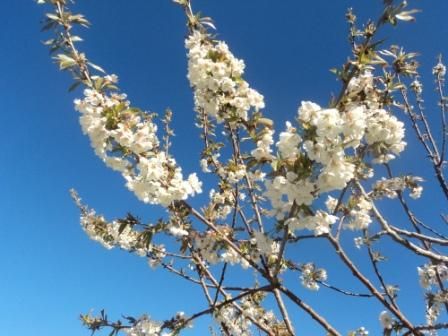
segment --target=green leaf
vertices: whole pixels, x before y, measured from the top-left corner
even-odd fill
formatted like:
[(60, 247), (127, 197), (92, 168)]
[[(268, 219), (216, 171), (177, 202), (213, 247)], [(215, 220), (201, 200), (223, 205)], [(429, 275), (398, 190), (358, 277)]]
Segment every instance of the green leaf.
[(48, 18), (51, 20), (55, 21), (59, 21), (60, 20), (59, 16), (58, 16), (55, 14), (51, 13), (47, 13), (46, 16)]
[(78, 36), (72, 36), (71, 38), (72, 42), (80, 42), (84, 40), (80, 37)]
[(104, 69), (97, 65), (90, 62), (88, 62), (88, 65), (94, 69), (104, 74), (106, 73)]
[(73, 91), (81, 84), (83, 83), (81, 81), (77, 81), (75, 82), (69, 87), (68, 92), (72, 92)]
[(55, 57), (55, 58), (59, 64), (59, 66), (60, 70), (64, 70), (68, 68), (73, 67), (77, 64), (76, 60), (64, 54), (60, 54)]

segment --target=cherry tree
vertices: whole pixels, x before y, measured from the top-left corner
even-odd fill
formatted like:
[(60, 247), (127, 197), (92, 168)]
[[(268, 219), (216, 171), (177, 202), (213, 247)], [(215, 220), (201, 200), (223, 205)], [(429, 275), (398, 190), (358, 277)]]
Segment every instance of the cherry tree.
[[(148, 223), (131, 214), (119, 219), (109, 220), (84, 203), (76, 191), (70, 191), (81, 213), (81, 225), (88, 236), (108, 249), (118, 248), (143, 258), (152, 267), (181, 278), (189, 285), (201, 287), (204, 297), (204, 310), (196, 312), (178, 312), (162, 321), (153, 320), (148, 314), (111, 321), (106, 313), (80, 315), (84, 325), (94, 333), (106, 330), (111, 335), (146, 336), (177, 335), (187, 328), (194, 328), (195, 320), (205, 315), (212, 316), (215, 325), (208, 331), (195, 331), (199, 334), (248, 335), (301, 335), (300, 321), (295, 318), (295, 310), (301, 310), (322, 327), (323, 334), (360, 336), (370, 334), (360, 321), (353, 321), (353, 330), (340, 330), (317, 308), (306, 301), (290, 279), (298, 278), (305, 289), (323, 296), (346, 296), (354, 300), (367, 300), (379, 309), (376, 316), (384, 335), (434, 335), (448, 328), (447, 254), (448, 234), (439, 229), (448, 223), (447, 217), (434, 214), (434, 220), (443, 224), (425, 223), (412, 209), (412, 203), (422, 195), (424, 178), (393, 171), (391, 164), (406, 148), (404, 118), (425, 152), (433, 173), (424, 180), (434, 178), (444, 198), (448, 201), (448, 185), (445, 175), (447, 144), (447, 99), (444, 92), (446, 69), (441, 57), (433, 69), (441, 122), (432, 126), (425, 113), (417, 54), (395, 45), (387, 46), (376, 35), (383, 27), (413, 20), (418, 10), (407, 8), (406, 1), (384, 0), (383, 10), (375, 21), (359, 24), (352, 9), (346, 15), (352, 52), (345, 64), (333, 70), (342, 85), (327, 107), (304, 100), (286, 124), (275, 128), (274, 121), (264, 114), (264, 97), (244, 79), (245, 65), (218, 36), (212, 19), (194, 11), (190, 0), (174, 0), (175, 5), (184, 10), (187, 27), (185, 42), (189, 80), (194, 97), (195, 123), (203, 143), (196, 171), (186, 175), (169, 150), (174, 133), (171, 127), (173, 112), (169, 110), (159, 116), (134, 106), (118, 86), (118, 78), (90, 61), (77, 45), (83, 40), (76, 35), (79, 27), (88, 27), (90, 22), (82, 15), (70, 11), (71, 0), (37, 0), (48, 8), (43, 30), (53, 32), (53, 37), (46, 41), (60, 70), (70, 73), (75, 81), (69, 90), (84, 87), (83, 95), (73, 103), (79, 113), (82, 132), (89, 137), (93, 150), (106, 165), (123, 176), (126, 186), (142, 202), (163, 207), (167, 216)], [(390, 284), (382, 266), (385, 258), (383, 241), (388, 241), (396, 259), (414, 255), (420, 266), (411, 270), (423, 293), (399, 293), (399, 285)], [(341, 284), (333, 283), (324, 266), (313, 261), (314, 250), (323, 243), (329, 246), (350, 279)], [(400, 303), (402, 296), (412, 296), (415, 306), (420, 305), (424, 313), (421, 320), (413, 321)], [(401, 217), (393, 222), (377, 203), (391, 202)], [(346, 251), (353, 246), (364, 251), (362, 266)], [(203, 192), (210, 196), (200, 207), (192, 206), (191, 199)], [(308, 255), (291, 253), (305, 241), (311, 246)], [(216, 184), (211, 186), (200, 181), (205, 174), (214, 175)], [(349, 288), (355, 281), (363, 289), (360, 293)], [(343, 238), (355, 234), (354, 240)]]

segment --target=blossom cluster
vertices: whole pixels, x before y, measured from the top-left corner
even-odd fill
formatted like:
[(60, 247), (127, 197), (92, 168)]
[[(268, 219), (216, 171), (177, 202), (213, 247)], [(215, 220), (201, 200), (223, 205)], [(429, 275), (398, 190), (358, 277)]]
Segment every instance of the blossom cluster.
[(253, 237), (251, 241), (253, 245), (256, 245), (258, 251), (257, 251), (259, 255), (263, 256), (272, 261), (272, 259), (276, 260), (280, 247), (278, 242), (272, 240), (269, 236), (262, 232), (258, 231), (253, 231)]
[(231, 335), (246, 336), (252, 335), (251, 329), (252, 323), (250, 319), (257, 321), (271, 329), (279, 323), (272, 311), (267, 311), (264, 309), (255, 301), (250, 296), (242, 299), (240, 309), (237, 308), (231, 305), (226, 305), (217, 311), (214, 315), (215, 320), (225, 327)]
[(393, 328), (395, 322), (394, 320), (388, 311), (382, 311), (379, 316), (379, 319), (382, 326), (385, 330), (389, 330)]
[[(298, 112), (299, 131), (286, 122), (286, 130), (280, 133), (279, 140), (276, 144), (278, 161), (284, 162), (276, 167), (281, 167), (271, 179), (265, 182), (265, 196), (270, 202), (272, 207), (269, 213), (279, 220), (285, 219), (287, 224), (293, 230), (305, 229), (314, 230), (315, 234), (328, 233), (330, 227), (337, 219), (330, 209), (330, 213), (320, 210), (313, 214), (309, 212), (300, 212), (290, 219), (293, 204), (297, 207), (310, 206), (321, 194), (344, 189), (351, 180), (358, 176), (357, 157), (359, 150), (370, 154), (374, 163), (387, 163), (404, 149), (404, 124), (380, 106), (378, 102), (378, 93), (374, 90), (373, 76), (368, 70), (350, 80), (347, 90), (348, 102), (340, 108), (323, 108), (312, 102), (306, 101), (301, 103)], [(359, 205), (350, 209), (350, 222), (346, 227), (353, 229), (362, 229), (367, 227), (371, 221), (369, 214), (370, 207), (367, 200), (363, 199)], [(411, 196), (417, 198), (423, 189), (417, 185), (418, 179), (407, 179), (406, 182), (411, 189)], [(261, 144), (265, 144), (264, 157), (272, 157), (269, 145), (273, 143), (272, 134)], [(366, 177), (372, 177), (369, 171)]]
[(246, 166), (242, 164), (235, 164), (231, 162), (226, 166), (220, 166), (217, 171), (218, 175), (220, 176), (222, 180), (224, 180), (229, 183), (234, 184), (238, 183), (241, 180), (245, 177), (246, 173)]
[(243, 269), (247, 269), (250, 265), (248, 259), (256, 263), (260, 262), (261, 258), (265, 258), (269, 265), (274, 264), (278, 258), (280, 244), (262, 232), (254, 230), (251, 235), (253, 237), (248, 241), (241, 242), (239, 247), (243, 254), (242, 255), (227, 245), (223, 239), (223, 236), (227, 236), (230, 240), (232, 231), (229, 227), (223, 226), (219, 226), (219, 233), (212, 231), (208, 231), (202, 234), (195, 234), (194, 243), (194, 247), (204, 260), (211, 264), (216, 264), (220, 262), (224, 262), (233, 265), (239, 264)]
[(169, 229), (170, 225), (165, 225), (159, 224), (155, 226), (151, 225), (146, 225), (145, 229), (136, 231), (135, 227), (139, 223), (138, 219), (129, 214), (124, 219), (120, 219), (109, 222), (102, 215), (98, 215), (95, 211), (82, 204), (81, 199), (75, 191), (71, 190), (72, 197), (81, 211), (80, 223), (83, 229), (90, 238), (104, 246), (105, 248), (110, 249), (117, 247), (127, 251), (132, 252), (142, 257), (148, 257), (148, 262), (151, 267), (155, 267), (159, 265), (162, 260), (166, 257), (166, 250), (164, 244), (157, 244), (153, 243), (153, 235), (158, 232), (165, 231), (172, 234)]
[(188, 51), (188, 78), (194, 90), (195, 107), (197, 112), (204, 112), (215, 119), (219, 122), (226, 120), (230, 121), (240, 119), (247, 120), (250, 109), (258, 110), (264, 108), (264, 100), (263, 96), (253, 89), (249, 87), (248, 83), (242, 79), (245, 66), (244, 62), (233, 55), (225, 42), (219, 41), (214, 41), (205, 33), (195, 30), (186, 40), (185, 44)]
[(383, 197), (392, 198), (390, 199), (396, 198), (399, 192), (403, 192), (406, 188), (410, 190), (409, 196), (414, 199), (420, 198), (423, 188), (420, 184), (423, 180), (422, 178), (415, 176), (406, 175), (406, 176), (391, 178), (387, 179), (383, 178), (380, 180), (375, 182), (373, 186), (373, 192), (372, 196), (376, 198)]
[(194, 243), (195, 248), (198, 250), (203, 260), (204, 260), (211, 264), (217, 264), (220, 260), (218, 252), (220, 248), (220, 239), (219, 235), (212, 231), (209, 231), (205, 233), (196, 237)]
[(317, 268), (313, 263), (306, 263), (300, 267), (301, 270), (301, 274), (300, 278), (303, 286), (308, 289), (315, 291), (319, 289), (319, 282), (326, 281), (327, 279), (327, 274), (325, 269), (321, 269)]
[(330, 214), (322, 210), (317, 210), (314, 215), (302, 215), (290, 218), (285, 221), (285, 225), (287, 225), (290, 230), (301, 230), (306, 229), (314, 232), (316, 236), (319, 235), (326, 234), (330, 232), (331, 225), (335, 223), (338, 219), (338, 217)]
[(368, 336), (369, 334), (368, 330), (364, 327), (361, 327), (359, 328), (353, 332), (348, 335), (350, 336)]
[(348, 212), (348, 218), (349, 222), (346, 225), (346, 227), (352, 230), (362, 230), (367, 229), (369, 225), (372, 221), (370, 214), (370, 210), (372, 209), (372, 203), (363, 196), (355, 196), (350, 199), (349, 204), (352, 204)]
[(235, 203), (235, 197), (231, 188), (228, 188), (217, 191), (214, 189), (210, 189), (209, 195), (211, 202), (210, 206), (214, 208), (214, 214), (215, 218), (219, 218), (224, 219), (232, 212), (233, 206)]
[(418, 272), (420, 281), (420, 285), (425, 289), (427, 289), (433, 285), (437, 285), (439, 280), (442, 281), (448, 281), (448, 267), (442, 264), (438, 265), (426, 264), (421, 267), (418, 267)]
[(158, 322), (151, 320), (148, 316), (144, 316), (139, 319), (137, 323), (132, 327), (124, 330), (127, 336), (169, 336), (169, 334), (165, 333), (162, 334), (162, 324)]
[(227, 305), (215, 313), (214, 317), (216, 321), (225, 326), (225, 328), (229, 330), (230, 334), (232, 335), (251, 336), (250, 328), (252, 324), (249, 320), (242, 315), (236, 308), (230, 305)]
[[(159, 141), (156, 133), (158, 128), (147, 114), (131, 107), (124, 94), (110, 93), (108, 94), (92, 88), (84, 90), (84, 98), (75, 100), (75, 108), (81, 113), (80, 122), (84, 133), (88, 135), (96, 154), (111, 168), (121, 172), (127, 182), (127, 187), (136, 194), (139, 199), (146, 203), (168, 205), (173, 201), (186, 199), (190, 195), (201, 192), (201, 183), (195, 174), (191, 174), (187, 180), (183, 179), (181, 168), (177, 166), (175, 160), (164, 152), (159, 150)], [(101, 80), (111, 83), (117, 82), (116, 76), (107, 76)]]
[(365, 138), (368, 145), (369, 145), (373, 148), (372, 152), (375, 157), (373, 161), (376, 163), (385, 163), (395, 158), (399, 153), (403, 151), (406, 144), (403, 140), (404, 136), (404, 124), (395, 117), (383, 109), (376, 109), (374, 110), (368, 110), (369, 115)]
[(317, 189), (321, 192), (325, 192), (343, 189), (350, 180), (354, 177), (355, 169), (355, 165), (347, 159), (344, 150), (351, 147), (354, 148), (358, 147), (362, 138), (365, 125), (365, 115), (363, 107), (356, 107), (343, 114), (336, 109), (323, 109), (315, 103), (307, 102), (302, 102), (299, 112), (299, 120), (302, 124), (305, 130), (305, 139), (303, 147), (308, 157), (315, 162), (321, 165), (320, 171), (316, 183)]
[[(429, 325), (433, 325), (441, 314), (442, 309), (442, 305), (446, 305), (448, 302), (448, 292), (445, 290), (432, 291), (433, 288), (437, 289), (441, 283), (448, 281), (448, 266), (441, 264), (426, 264), (417, 268), (421, 287), (427, 291), (426, 296), (427, 305), (426, 310), (426, 320)], [(430, 335), (436, 335), (436, 333), (430, 333)]]
[(381, 100), (383, 93), (377, 87), (372, 71), (366, 70), (351, 79), (347, 86), (346, 95), (347, 100), (345, 110), (346, 111), (356, 107), (363, 106), (365, 110), (366, 126), (365, 131), (365, 140), (369, 148), (369, 153), (372, 155), (374, 163), (386, 163), (393, 159), (404, 150), (406, 143), (404, 140), (404, 124), (383, 107)]
[(257, 147), (251, 151), (251, 155), (258, 161), (270, 161), (275, 158), (274, 157), (272, 153), (272, 149), (271, 147), (274, 142), (273, 138), (274, 132), (273, 130), (269, 129), (265, 129), (260, 137), (256, 143)]
[(308, 179), (299, 179), (297, 174), (293, 172), (288, 172), (285, 176), (281, 175), (277, 176), (271, 180), (266, 180), (265, 183), (266, 190), (264, 194), (270, 201), (272, 208), (270, 212), (271, 215), (275, 215), (278, 219), (282, 219), (285, 215), (289, 213), (293, 204), (300, 205), (311, 205), (315, 197), (314, 195), (315, 185)]
[[(441, 290), (434, 293), (426, 293), (426, 318), (428, 325), (434, 325), (437, 320), (440, 316), (444, 309), (444, 307), (448, 302), (448, 292), (445, 290)], [(437, 332), (432, 332), (428, 334), (431, 336), (437, 336)]]
[[(153, 250), (154, 245), (145, 243), (142, 238), (142, 233), (133, 229), (131, 225), (126, 225), (121, 221), (117, 220), (110, 223), (102, 216), (97, 214), (93, 209), (87, 209), (82, 212), (80, 222), (83, 229), (91, 239), (98, 242), (106, 248), (111, 249), (115, 247), (134, 252), (141, 256), (145, 256)], [(163, 248), (161, 245), (157, 249)]]
[(234, 249), (229, 248), (223, 252), (220, 257), (221, 261), (225, 263), (227, 263), (231, 265), (235, 265), (239, 264), (244, 269), (245, 269), (249, 268), (250, 264), (249, 263), (246, 259), (241, 257)]

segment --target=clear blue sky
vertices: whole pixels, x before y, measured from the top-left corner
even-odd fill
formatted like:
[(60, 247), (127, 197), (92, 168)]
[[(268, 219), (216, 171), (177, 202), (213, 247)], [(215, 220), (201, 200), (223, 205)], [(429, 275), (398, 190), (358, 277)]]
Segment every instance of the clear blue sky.
[[(44, 8), (29, 0), (2, 0), (0, 39), (0, 91), (1, 145), (0, 238), (0, 322), (2, 335), (64, 336), (89, 335), (78, 321), (78, 313), (105, 308), (111, 315), (148, 313), (161, 320), (180, 310), (190, 312), (205, 305), (193, 291), (187, 294), (182, 282), (148, 268), (145, 261), (120, 251), (108, 251), (88, 239), (79, 227), (79, 214), (67, 192), (72, 187), (76, 188), (87, 202), (110, 218), (123, 215), (130, 210), (144, 218), (156, 218), (162, 213), (159, 209), (142, 205), (125, 189), (122, 177), (108, 169), (94, 155), (87, 140), (81, 133), (72, 102), (81, 92), (67, 93), (70, 77), (59, 72), (41, 42), (47, 37), (39, 31)], [(349, 53), (344, 16), (347, 7), (353, 6), (361, 19), (378, 13), (381, 0), (300, 1), (238, 0), (217, 1), (195, 0), (194, 7), (214, 18), (221, 38), (227, 41), (236, 55), (246, 60), (248, 82), (266, 96), (266, 113), (280, 125), (292, 119), (301, 100), (313, 100), (325, 106), (332, 92), (338, 92), (339, 85), (328, 70), (343, 63)], [(186, 172), (198, 171), (198, 156), (193, 153), (199, 146), (199, 138), (194, 135), (192, 97), (186, 78), (186, 59), (183, 44), (185, 21), (180, 9), (167, 0), (79, 0), (77, 8), (89, 18), (94, 27), (82, 33), (86, 41), (82, 46), (92, 60), (120, 77), (123, 90), (128, 93), (134, 104), (159, 113), (169, 106), (175, 111), (174, 124), (176, 132), (174, 154)], [(427, 101), (431, 103), (432, 91), (430, 70), (438, 53), (448, 54), (448, 24), (446, 20), (448, 4), (446, 0), (408, 1), (423, 10), (415, 24), (403, 24), (387, 31), (388, 43), (401, 43), (409, 50), (421, 51)], [(343, 330), (365, 324), (374, 329), (377, 320), (363, 323), (363, 312), (358, 311), (351, 316), (341, 312), (342, 301), (337, 297), (324, 304), (333, 322)], [(421, 161), (415, 159), (420, 147), (411, 145), (397, 169), (403, 172), (429, 173)], [(426, 194), (419, 208), (423, 217), (430, 218), (444, 207), (436, 201), (437, 194)], [(404, 279), (416, 282), (416, 272), (402, 274), (399, 268), (389, 267), (397, 282)], [(315, 325), (307, 320), (297, 327), (313, 335)], [(329, 275), (339, 278), (335, 268)], [(420, 317), (422, 312), (410, 311)], [(409, 133), (408, 142), (414, 143)]]

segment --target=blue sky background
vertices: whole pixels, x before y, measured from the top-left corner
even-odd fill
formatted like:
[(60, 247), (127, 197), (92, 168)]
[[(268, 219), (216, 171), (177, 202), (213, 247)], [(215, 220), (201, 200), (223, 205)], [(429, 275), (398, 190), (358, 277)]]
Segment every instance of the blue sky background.
[[(79, 214), (68, 194), (69, 188), (75, 187), (86, 202), (110, 218), (124, 215), (129, 210), (148, 220), (164, 214), (159, 209), (141, 204), (125, 189), (122, 177), (108, 169), (94, 156), (87, 139), (81, 133), (72, 102), (81, 92), (67, 93), (71, 78), (57, 71), (41, 41), (47, 37), (39, 31), (44, 8), (29, 0), (2, 0), (0, 39), (0, 95), (1, 145), (0, 238), (0, 310), (1, 334), (15, 336), (89, 335), (78, 320), (78, 313), (105, 308), (115, 318), (122, 314), (137, 315), (147, 312), (159, 319), (167, 318), (180, 309), (190, 313), (205, 306), (199, 292), (165, 273), (151, 271), (144, 260), (120, 251), (108, 251), (88, 239), (79, 227)], [(313, 100), (325, 106), (331, 94), (339, 92), (339, 84), (328, 70), (343, 63), (349, 54), (344, 16), (347, 7), (353, 6), (361, 20), (379, 13), (381, 1), (355, 1), (236, 0), (218, 1), (195, 0), (194, 7), (215, 19), (220, 38), (226, 40), (235, 54), (247, 61), (246, 77), (252, 86), (264, 94), (267, 106), (265, 113), (276, 121), (279, 126), (292, 119), (301, 100)], [(200, 141), (193, 123), (192, 98), (186, 77), (186, 60), (184, 47), (185, 21), (180, 9), (167, 0), (94, 0), (79, 0), (76, 8), (89, 18), (94, 27), (81, 33), (86, 41), (82, 47), (92, 61), (119, 75), (122, 89), (127, 93), (134, 104), (148, 110), (161, 112), (168, 106), (173, 109), (176, 134), (173, 151), (185, 172), (198, 171)], [(410, 1), (411, 5), (423, 9), (415, 24), (402, 24), (396, 29), (386, 29), (387, 44), (400, 42), (407, 50), (420, 51), (429, 112), (436, 113), (430, 71), (439, 52), (448, 54), (447, 0)], [(325, 301), (300, 288), (296, 279), (298, 292), (307, 299), (318, 304), (342, 332), (363, 324), (368, 326), (374, 336), (378, 331), (377, 315), (381, 309), (377, 306), (365, 311), (362, 305), (349, 314), (342, 309), (354, 304), (336, 295)], [(422, 153), (409, 132), (407, 141), (411, 144), (396, 168), (400, 172), (432, 176), (424, 160), (415, 160)], [(387, 267), (393, 283), (404, 281), (408, 297), (421, 294), (416, 286), (416, 268), (403, 268), (392, 260)], [(422, 217), (432, 221), (447, 206), (438, 201), (437, 191), (426, 194), (417, 207)], [(330, 280), (341, 283), (347, 274), (338, 271), (340, 267), (324, 246), (318, 255), (306, 255), (308, 247), (303, 245), (305, 260), (321, 259), (334, 264), (329, 268)], [(296, 327), (306, 335), (322, 333), (302, 313), (294, 310), (294, 319), (301, 322)], [(412, 301), (403, 300), (403, 305), (410, 315), (421, 319), (423, 312), (412, 307)], [(409, 257), (406, 262), (417, 265), (419, 261)], [(350, 251), (355, 259), (360, 257), (360, 251)], [(385, 211), (392, 205), (383, 204)]]

